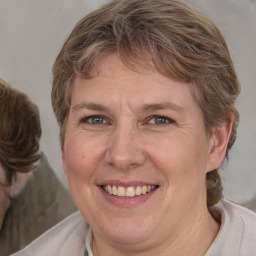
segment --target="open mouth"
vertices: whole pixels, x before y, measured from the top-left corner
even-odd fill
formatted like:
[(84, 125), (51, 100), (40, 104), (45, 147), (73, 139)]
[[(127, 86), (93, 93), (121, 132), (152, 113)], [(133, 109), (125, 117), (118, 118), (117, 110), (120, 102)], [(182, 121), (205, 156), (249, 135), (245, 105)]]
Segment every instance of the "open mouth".
[(112, 195), (119, 197), (128, 197), (130, 198), (138, 196), (144, 195), (153, 191), (157, 189), (159, 187), (156, 185), (152, 185), (134, 186), (129, 186), (129, 187), (110, 185), (103, 185), (101, 186), (104, 191), (109, 194)]

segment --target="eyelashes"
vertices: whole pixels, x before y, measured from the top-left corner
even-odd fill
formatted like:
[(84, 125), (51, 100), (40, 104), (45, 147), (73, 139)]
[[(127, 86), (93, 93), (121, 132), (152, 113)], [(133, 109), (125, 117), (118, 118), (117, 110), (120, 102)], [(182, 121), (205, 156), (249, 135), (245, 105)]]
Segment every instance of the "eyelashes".
[(152, 117), (148, 118), (148, 123), (150, 124), (161, 125), (165, 125), (174, 123), (176, 122), (172, 119), (164, 116), (157, 115), (153, 115), (155, 116), (150, 116)]
[(104, 124), (108, 123), (106, 122), (106, 118), (104, 116), (100, 115), (92, 115), (94, 116), (90, 116), (83, 118), (82, 118), (80, 122), (82, 123), (86, 123), (94, 125)]
[[(144, 125), (151, 125), (160, 126), (174, 124), (176, 123), (173, 119), (165, 116), (159, 115), (153, 115), (148, 117), (141, 123)], [(82, 117), (79, 123), (91, 125), (111, 125), (111, 123), (112, 123), (110, 119), (103, 115), (90, 115), (92, 116)]]

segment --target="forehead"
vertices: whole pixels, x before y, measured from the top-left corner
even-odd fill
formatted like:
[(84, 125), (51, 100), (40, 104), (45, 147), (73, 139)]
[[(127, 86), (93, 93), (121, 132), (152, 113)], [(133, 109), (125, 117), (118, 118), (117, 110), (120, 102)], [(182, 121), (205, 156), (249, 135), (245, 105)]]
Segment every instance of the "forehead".
[[(123, 83), (127, 86), (122, 89), (134, 89), (134, 85), (135, 83), (138, 89), (143, 86), (139, 86), (141, 81), (148, 81), (148, 87), (155, 87), (161, 84), (175, 83), (175, 84), (189, 87), (191, 86), (187, 84), (182, 82), (175, 82), (174, 80), (163, 75), (158, 72), (157, 71), (153, 64), (148, 61), (143, 62), (140, 60), (128, 60), (130, 59), (121, 60), (117, 54), (110, 54), (105, 57), (98, 60), (96, 66), (90, 71), (91, 77), (89, 78), (82, 78), (76, 75), (72, 86), (77, 86), (82, 83), (85, 85), (94, 84), (101, 84), (101, 81), (108, 82), (105, 87), (107, 87), (111, 82), (113, 85), (118, 84), (120, 87)], [(133, 80), (134, 83), (127, 84)]]
[(75, 78), (72, 90), (71, 105), (72, 106), (85, 103), (99, 103), (104, 105), (126, 103), (140, 109), (142, 105), (157, 104), (167, 105), (168, 102), (178, 109), (191, 109), (191, 104), (195, 104), (190, 88), (191, 85), (184, 83), (175, 81), (151, 69), (145, 67), (145, 65), (140, 66), (139, 63), (134, 63), (133, 67), (137, 69), (135, 70), (130, 68), (122, 62), (117, 55), (111, 55), (100, 61), (94, 71), (95, 73), (92, 79), (85, 79), (78, 77)]
[(72, 89), (70, 114), (82, 112), (87, 109), (97, 111), (112, 112), (118, 114), (127, 114), (143, 112), (154, 112), (164, 110), (172, 111), (172, 113), (177, 113), (184, 118), (202, 120), (203, 118), (201, 110), (194, 97), (191, 91), (191, 85), (183, 82), (178, 82), (163, 75), (158, 72), (151, 69), (147, 69), (135, 62), (134, 68), (138, 67), (139, 71), (132, 69), (125, 65), (117, 55), (110, 55), (97, 64), (97, 74), (90, 79), (85, 79), (80, 77), (76, 77), (73, 84)]

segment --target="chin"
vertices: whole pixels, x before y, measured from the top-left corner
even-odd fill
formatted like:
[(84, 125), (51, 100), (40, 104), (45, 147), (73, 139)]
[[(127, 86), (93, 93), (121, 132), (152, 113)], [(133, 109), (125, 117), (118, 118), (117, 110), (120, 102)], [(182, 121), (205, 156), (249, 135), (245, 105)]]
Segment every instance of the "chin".
[(154, 233), (156, 229), (157, 225), (154, 219), (154, 223), (152, 220), (148, 219), (135, 218), (134, 220), (131, 218), (127, 218), (123, 219), (119, 218), (104, 224), (104, 226), (99, 229), (99, 236), (102, 236), (104, 233), (105, 239), (109, 240), (115, 243), (130, 246), (143, 243), (150, 239), (150, 238)]

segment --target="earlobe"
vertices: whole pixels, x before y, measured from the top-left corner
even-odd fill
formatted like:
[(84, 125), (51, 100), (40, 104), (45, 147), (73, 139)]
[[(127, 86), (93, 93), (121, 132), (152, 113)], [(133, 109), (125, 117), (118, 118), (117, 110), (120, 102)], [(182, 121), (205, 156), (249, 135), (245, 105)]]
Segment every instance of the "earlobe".
[(217, 127), (213, 127), (212, 134), (210, 140), (210, 144), (208, 158), (207, 166), (206, 171), (209, 172), (218, 168), (221, 164), (225, 156), (230, 136), (232, 131), (233, 119), (233, 114), (230, 114), (229, 117), (229, 121), (228, 121)]

